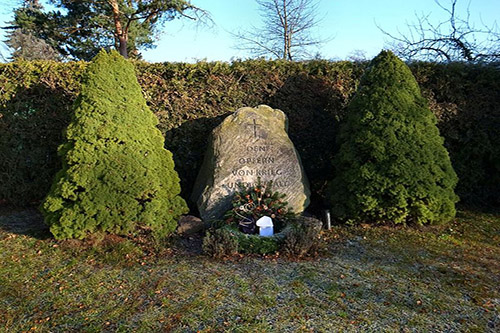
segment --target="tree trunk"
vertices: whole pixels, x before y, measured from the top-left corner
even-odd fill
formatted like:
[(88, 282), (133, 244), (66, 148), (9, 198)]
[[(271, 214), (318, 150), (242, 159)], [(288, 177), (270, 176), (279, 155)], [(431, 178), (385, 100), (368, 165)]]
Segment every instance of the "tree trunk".
[(119, 42), (119, 46), (118, 50), (121, 55), (125, 58), (128, 58), (127, 40), (128, 39), (123, 36), (118, 36)]
[(289, 48), (289, 35), (288, 18), (287, 5), (286, 1), (283, 1), (283, 12), (282, 16), (283, 16), (282, 20), (284, 34), (283, 49), (283, 59), (288, 60)]
[(119, 43), (118, 50), (121, 55), (125, 58), (128, 58), (127, 42), (128, 38), (128, 32), (124, 30), (122, 24), (120, 20), (120, 12), (117, 0), (108, 0), (112, 8), (114, 22), (115, 28), (115, 38), (117, 38)]

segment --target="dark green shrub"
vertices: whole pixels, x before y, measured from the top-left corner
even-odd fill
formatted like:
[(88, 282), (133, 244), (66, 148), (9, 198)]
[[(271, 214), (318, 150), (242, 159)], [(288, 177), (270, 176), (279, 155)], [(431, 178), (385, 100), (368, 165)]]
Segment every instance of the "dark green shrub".
[(336, 175), (330, 185), (332, 210), (335, 217), (345, 221), (374, 223), (381, 222), (431, 224), (449, 221), (455, 214), (455, 203), (459, 200), (454, 191), (457, 179), (436, 124), (436, 117), (431, 113), (409, 68), (389, 51), (382, 51), (371, 63), (361, 80), (359, 89), (348, 106), (346, 119), (337, 138), (341, 148), (334, 160)]
[(218, 258), (234, 255), (238, 253), (238, 240), (233, 234), (231, 230), (225, 227), (221, 228), (208, 231), (203, 239), (202, 250), (208, 255)]
[(322, 227), (322, 222), (313, 218), (300, 216), (292, 223), (291, 223), (289, 228), (287, 228), (286, 233), (282, 247), (282, 251), (287, 255), (300, 258), (309, 254), (313, 254), (319, 249), (320, 241), (320, 234)]
[(156, 237), (162, 237), (174, 231), (180, 215), (187, 212), (187, 207), (180, 195), (179, 177), (175, 171), (171, 153), (163, 148), (164, 140), (159, 130), (155, 127), (158, 122), (147, 106), (136, 78), (133, 66), (116, 52), (107, 53), (102, 51), (87, 68), (80, 94), (75, 104), (75, 114), (66, 132), (66, 142), (58, 148), (62, 160), (62, 170), (58, 172), (51, 189), (42, 206), (45, 219), (55, 237), (59, 239), (80, 238), (97, 231), (126, 235), (140, 228), (150, 229)]

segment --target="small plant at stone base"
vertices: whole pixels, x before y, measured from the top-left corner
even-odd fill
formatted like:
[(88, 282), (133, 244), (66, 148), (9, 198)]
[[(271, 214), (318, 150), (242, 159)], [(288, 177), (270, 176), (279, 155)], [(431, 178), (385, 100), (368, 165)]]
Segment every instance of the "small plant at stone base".
[[(208, 232), (203, 241), (203, 251), (213, 257), (222, 257), (229, 256), (239, 253), (267, 255), (283, 251), (288, 255), (294, 257), (301, 257), (313, 253), (318, 248), (319, 234), (321, 230), (322, 223), (316, 219), (298, 216), (288, 207), (288, 203), (284, 200), (285, 195), (272, 190), (272, 181), (264, 185), (259, 178), (254, 186), (246, 186), (239, 184), (239, 188), (232, 201), (233, 208), (226, 213), (224, 221), (218, 221), (214, 224), (216, 229)], [(265, 215), (272, 219), (276, 233), (268, 238), (258, 235), (256, 221)]]
[(297, 216), (290, 220), (282, 231), (269, 237), (262, 237), (258, 235), (246, 234), (238, 230), (236, 225), (223, 225), (217, 229), (208, 231), (203, 241), (203, 249), (204, 253), (210, 256), (218, 258), (231, 256), (237, 253), (246, 254), (257, 254), (264, 255), (278, 253), (283, 253), (289, 257), (296, 258), (302, 258), (308, 256), (314, 256), (320, 248), (321, 243), (320, 234), (322, 226), (322, 222), (314, 218), (301, 216)]
[(320, 248), (320, 234), (322, 227), (322, 222), (314, 218), (301, 216), (296, 219), (287, 229), (287, 230), (282, 247), (282, 252), (291, 257), (301, 258), (308, 255), (313, 255)]
[(202, 248), (205, 253), (213, 257), (219, 258), (227, 256), (231, 256), (238, 253), (238, 242), (237, 238), (233, 237), (230, 231), (224, 228), (221, 228), (213, 230), (207, 231), (206, 235), (203, 240)]
[(243, 232), (249, 234), (253, 234), (257, 232), (257, 228), (255, 223), (261, 216), (268, 216), (272, 218), (276, 230), (283, 228), (289, 220), (295, 216), (292, 210), (286, 206), (289, 204), (284, 199), (286, 195), (272, 190), (272, 181), (263, 185), (259, 177), (256, 186), (244, 186), (242, 183), (238, 184), (239, 190), (235, 194), (232, 203), (233, 208), (225, 214), (225, 219), (227, 224), (237, 226)]

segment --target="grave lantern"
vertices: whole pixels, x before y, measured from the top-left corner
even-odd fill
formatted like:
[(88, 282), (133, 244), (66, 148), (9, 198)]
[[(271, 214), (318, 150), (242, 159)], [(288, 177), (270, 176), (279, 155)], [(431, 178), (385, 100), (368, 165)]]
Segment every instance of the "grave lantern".
[(271, 218), (267, 216), (264, 216), (257, 220), (256, 224), (259, 228), (259, 235), (264, 237), (268, 237), (273, 235), (273, 223)]

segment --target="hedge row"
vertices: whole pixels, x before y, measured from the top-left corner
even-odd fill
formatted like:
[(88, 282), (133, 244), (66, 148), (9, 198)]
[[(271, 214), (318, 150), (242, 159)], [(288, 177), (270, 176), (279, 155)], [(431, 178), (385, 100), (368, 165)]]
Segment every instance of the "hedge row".
[[(266, 104), (284, 111), (289, 117), (289, 133), (301, 156), (312, 187), (314, 203), (319, 204), (325, 189), (326, 181), (332, 178), (331, 158), (335, 151), (335, 134), (344, 114), (346, 106), (354, 92), (366, 65), (361, 63), (316, 61), (297, 63), (274, 61), (252, 60), (229, 64), (216, 62), (191, 64), (136, 62), (136, 73), (150, 107), (159, 119), (159, 126), (166, 139), (166, 148), (172, 151), (181, 180), (183, 198), (188, 198), (202, 160), (208, 134), (229, 113), (240, 107)], [(86, 63), (19, 62), (0, 65), (0, 176), (0, 202), (20, 205), (37, 203), (46, 195), (54, 174), (60, 167), (56, 151), (62, 140), (62, 132), (71, 118), (71, 106), (80, 89), (79, 82)], [(500, 74), (498, 67), (477, 65), (417, 63), (410, 66), (439, 121), (439, 126), (460, 181), (457, 190), (463, 201), (470, 203), (498, 203), (500, 195)]]

